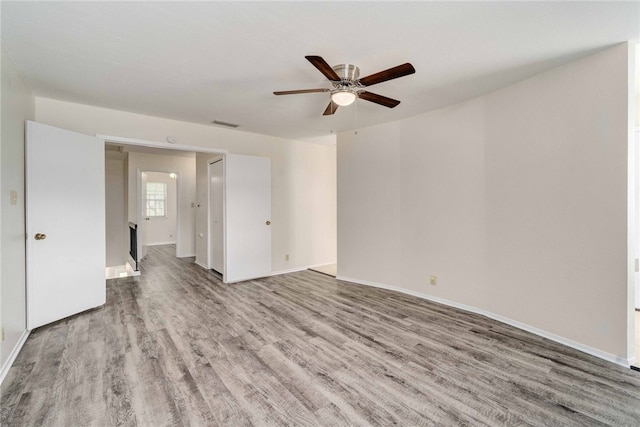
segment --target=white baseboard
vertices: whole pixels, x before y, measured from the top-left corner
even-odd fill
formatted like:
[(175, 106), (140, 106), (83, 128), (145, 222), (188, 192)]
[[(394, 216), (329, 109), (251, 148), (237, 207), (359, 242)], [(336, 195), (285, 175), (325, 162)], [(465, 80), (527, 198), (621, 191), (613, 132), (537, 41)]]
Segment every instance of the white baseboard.
[(315, 268), (327, 266), (336, 264), (336, 262), (328, 262), (330, 263), (325, 263), (310, 265), (306, 268)]
[(273, 271), (270, 276), (274, 276), (284, 274), (297, 272), (313, 268), (321, 267), (330, 265), (335, 264), (335, 262), (331, 262), (329, 263), (325, 263), (310, 265), (288, 269)]
[(181, 258), (196, 257), (196, 254), (194, 253), (190, 254), (182, 254), (176, 255), (176, 258)]
[(0, 385), (1, 385), (19, 353), (27, 339), (30, 333), (30, 330), (25, 330), (20, 337), (20, 338), (14, 347), (5, 363), (0, 370)]
[(273, 276), (291, 273), (307, 270), (310, 267), (303, 266), (305, 267), (298, 267), (284, 270), (272, 271), (271, 276)]
[(127, 270), (130, 271), (132, 276), (137, 276), (141, 275), (140, 271), (139, 270), (135, 270), (135, 262), (128, 261), (126, 265)]
[(176, 241), (172, 241), (168, 242), (163, 242), (147, 243), (146, 246), (154, 246), (169, 245), (176, 244)]
[[(327, 265), (330, 265), (334, 263), (323, 264), (319, 264), (299, 267), (288, 269), (273, 271), (271, 272), (270, 276), (274, 276), (302, 271), (306, 270), (310, 268), (319, 267)], [(205, 269), (211, 269), (201, 262), (197, 260), (193, 262), (199, 266)]]
[(422, 293), (402, 288), (384, 284), (342, 276), (337, 276), (337, 280), (375, 287), (398, 292), (410, 295), (477, 314), (479, 314), (531, 333), (548, 339), (621, 366), (628, 368), (633, 363), (635, 358), (629, 359), (611, 354), (600, 350), (571, 340), (523, 323), (508, 318), (497, 314), (474, 307)]
[(203, 268), (204, 269), (209, 270), (209, 267), (198, 260), (195, 260), (194, 263), (199, 266)]

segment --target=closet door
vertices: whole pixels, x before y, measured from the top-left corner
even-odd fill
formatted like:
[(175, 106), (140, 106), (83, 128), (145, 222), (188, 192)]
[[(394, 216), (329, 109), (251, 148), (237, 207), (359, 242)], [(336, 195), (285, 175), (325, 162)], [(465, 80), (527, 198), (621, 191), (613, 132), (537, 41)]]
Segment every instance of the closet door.
[(225, 222), (226, 268), (224, 274), (224, 281), (228, 283), (269, 276), (271, 271), (271, 175), (269, 158), (231, 154), (227, 154), (224, 159), (225, 201)]

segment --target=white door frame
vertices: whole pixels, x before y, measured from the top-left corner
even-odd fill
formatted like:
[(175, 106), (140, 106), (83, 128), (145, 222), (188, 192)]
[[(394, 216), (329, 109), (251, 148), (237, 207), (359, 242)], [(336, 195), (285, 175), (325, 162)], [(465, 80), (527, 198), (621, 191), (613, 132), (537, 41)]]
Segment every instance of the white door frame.
[[(228, 256), (228, 234), (227, 230), (228, 224), (227, 212), (228, 206), (226, 199), (227, 198), (226, 183), (228, 168), (226, 154), (230, 153), (225, 149), (212, 148), (199, 146), (181, 145), (174, 145), (160, 142), (130, 138), (112, 136), (111, 135), (96, 135), (102, 139), (107, 143), (117, 143), (163, 149), (208, 153), (222, 154), (223, 162), (223, 173), (225, 178), (224, 191), (224, 210), (223, 221), (224, 219), (223, 257), (224, 263), (223, 282), (226, 283)], [(207, 225), (207, 239), (209, 242), (209, 225)], [(209, 261), (209, 256), (207, 256), (207, 264)], [(271, 271), (266, 274), (269, 275)]]
[[(207, 159), (207, 239), (207, 269), (213, 269), (211, 238), (212, 234), (211, 225), (212, 208), (211, 191), (211, 168), (214, 163), (221, 161), (222, 163), (222, 176), (225, 177), (225, 161), (226, 157), (223, 153), (220, 159), (216, 158)], [(222, 186), (222, 203), (223, 219), (222, 217), (223, 225), (223, 271), (220, 271), (223, 277), (223, 281), (226, 274), (226, 214), (225, 203), (226, 197), (224, 183)]]
[(97, 134), (96, 136), (105, 140), (105, 143), (117, 143), (154, 148), (158, 148), (170, 150), (187, 151), (193, 152), (225, 154), (229, 152), (227, 149), (221, 149), (209, 147), (177, 144), (170, 144), (165, 142), (161, 142), (146, 140)]
[[(124, 137), (96, 134), (97, 137), (103, 139), (107, 143), (117, 143), (136, 146), (165, 149), (170, 150), (217, 154), (222, 155), (223, 167), (223, 177), (225, 169), (225, 156), (230, 150), (210, 147), (177, 144)], [(207, 269), (211, 269), (210, 262), (210, 226), (209, 222), (210, 216), (210, 199), (209, 182), (207, 185), (207, 247)], [(226, 270), (226, 227), (223, 227), (223, 258), (224, 266), (223, 270)], [(138, 195), (141, 195), (141, 171), (137, 170), (137, 187)], [(137, 219), (139, 225), (142, 220), (142, 215), (141, 202), (138, 201), (139, 205), (137, 208)], [(226, 225), (226, 211), (223, 207), (223, 220)], [(138, 246), (138, 255), (140, 258), (141, 252), (141, 244), (139, 241)], [(178, 243), (179, 236), (179, 226), (176, 229), (176, 239)], [(223, 184), (223, 205), (224, 207), (224, 186)], [(227, 271), (222, 271), (223, 279)], [(209, 178), (209, 170), (207, 175)]]
[[(181, 231), (180, 222), (181, 216), (179, 207), (180, 205), (180, 185), (181, 174), (179, 170), (175, 171), (171, 171), (151, 169), (143, 168), (145, 169), (137, 168), (137, 201), (136, 199), (137, 207), (137, 211), (138, 231), (145, 220), (142, 183), (142, 173), (147, 172), (165, 173), (170, 174), (172, 173), (176, 175), (175, 181), (176, 185), (176, 201), (175, 199), (176, 207), (176, 230), (175, 234), (176, 244), (176, 255), (181, 252), (179, 251)], [(142, 240), (139, 235), (137, 249), (138, 257), (141, 258), (141, 253)]]

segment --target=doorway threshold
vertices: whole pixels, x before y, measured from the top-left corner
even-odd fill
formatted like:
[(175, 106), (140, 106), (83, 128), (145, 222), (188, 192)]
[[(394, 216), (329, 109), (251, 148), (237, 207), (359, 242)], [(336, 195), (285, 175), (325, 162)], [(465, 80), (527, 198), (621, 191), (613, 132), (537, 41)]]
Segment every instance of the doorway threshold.
[(137, 271), (133, 269), (131, 265), (128, 263), (124, 265), (106, 267), (105, 272), (106, 279), (113, 279), (118, 278), (140, 276), (140, 270)]

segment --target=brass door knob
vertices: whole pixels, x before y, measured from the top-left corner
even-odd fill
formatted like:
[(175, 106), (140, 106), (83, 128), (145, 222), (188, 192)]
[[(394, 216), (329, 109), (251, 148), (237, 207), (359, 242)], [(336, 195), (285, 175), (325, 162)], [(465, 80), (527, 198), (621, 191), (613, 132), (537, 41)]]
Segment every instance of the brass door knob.
[(35, 239), (36, 240), (42, 240), (46, 239), (46, 234), (41, 233), (37, 233), (37, 235), (36, 233), (34, 237)]
[(267, 220), (266, 223), (266, 225), (270, 225), (271, 223), (271, 221)]

